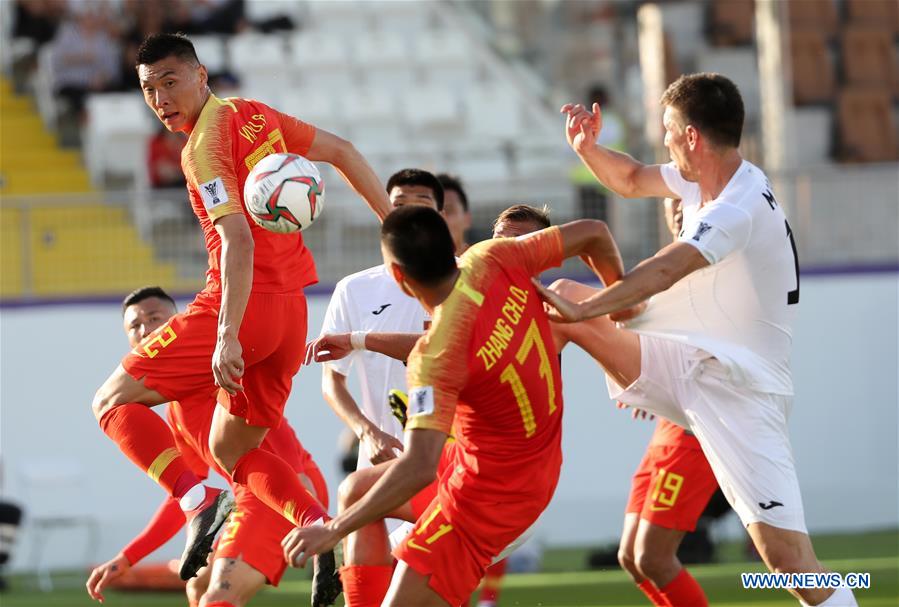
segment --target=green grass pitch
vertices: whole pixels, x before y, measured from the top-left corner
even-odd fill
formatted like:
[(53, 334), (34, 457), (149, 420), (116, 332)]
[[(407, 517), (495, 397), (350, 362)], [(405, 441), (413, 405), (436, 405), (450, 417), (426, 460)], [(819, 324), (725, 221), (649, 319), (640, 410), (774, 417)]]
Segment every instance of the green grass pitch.
[[(544, 571), (540, 573), (508, 575), (505, 579), (500, 603), (501, 607), (646, 606), (647, 602), (621, 570), (583, 571), (586, 548), (549, 550), (544, 559)], [(871, 589), (855, 591), (861, 607), (896, 607), (899, 603), (899, 530), (849, 535), (813, 537), (818, 554), (828, 567), (839, 572), (870, 572)], [(739, 574), (745, 571), (763, 571), (760, 563), (740, 562), (740, 545), (724, 545), (721, 550), (721, 563), (689, 567), (707, 592), (711, 605), (718, 607), (794, 607), (798, 604), (784, 591), (741, 589)], [(11, 591), (0, 596), (2, 607), (77, 607), (99, 605), (88, 598), (82, 587), (72, 587), (82, 576), (69, 575), (59, 581), (69, 583), (68, 588), (45, 594), (30, 588), (28, 577), (14, 577)], [(249, 604), (253, 607), (295, 607), (309, 604), (309, 585), (306, 572), (290, 571), (279, 588), (263, 591)], [(140, 594), (107, 592), (105, 607), (175, 607), (185, 605), (183, 594)]]

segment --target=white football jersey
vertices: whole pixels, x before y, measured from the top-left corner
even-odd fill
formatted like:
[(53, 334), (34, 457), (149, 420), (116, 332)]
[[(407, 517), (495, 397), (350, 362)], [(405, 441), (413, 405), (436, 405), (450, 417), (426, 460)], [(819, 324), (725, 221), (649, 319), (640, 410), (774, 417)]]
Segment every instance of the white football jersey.
[[(423, 333), (430, 317), (418, 301), (404, 294), (383, 264), (345, 277), (336, 285), (323, 322), (322, 333), (342, 333), (356, 331), (410, 333)], [(354, 365), (358, 373), (362, 399), (359, 405), (363, 414), (383, 431), (403, 440), (403, 429), (391, 413), (387, 400), (390, 388), (406, 391), (406, 367), (404, 363), (381, 354), (357, 349), (341, 360), (324, 363), (344, 375), (348, 375)], [(370, 454), (359, 452), (358, 467), (370, 467)]]
[(652, 297), (645, 313), (626, 325), (637, 332), (684, 342), (714, 355), (728, 368), (735, 383), (758, 391), (788, 395), (793, 393), (790, 359), (793, 325), (799, 302), (799, 267), (792, 231), (764, 173), (751, 163), (744, 160), (718, 198), (702, 206), (698, 184), (686, 181), (673, 164), (663, 165), (661, 173), (669, 189), (679, 195), (683, 202), (683, 228), (678, 240), (696, 247), (711, 265), (687, 276), (667, 290)]

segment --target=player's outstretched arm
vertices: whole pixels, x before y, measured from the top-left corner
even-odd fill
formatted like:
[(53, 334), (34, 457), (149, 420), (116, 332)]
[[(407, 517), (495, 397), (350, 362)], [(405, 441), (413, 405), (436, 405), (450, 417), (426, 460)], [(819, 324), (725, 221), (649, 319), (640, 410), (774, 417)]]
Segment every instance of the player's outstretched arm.
[(329, 132), (321, 129), (316, 129), (315, 137), (307, 155), (310, 160), (327, 162), (333, 166), (350, 186), (355, 191), (363, 198), (381, 222), (390, 211), (391, 207), (385, 188), (367, 161), (352, 143)]
[(370, 523), (381, 519), (407, 501), (434, 480), (442, 451), (447, 438), (445, 433), (435, 430), (417, 428), (407, 432), (407, 443), (405, 452), (370, 489), (365, 496), (325, 525), (295, 529), (283, 539), (282, 544), (287, 562), (302, 568), (310, 556), (330, 550), (346, 535)]
[(364, 415), (350, 393), (346, 383), (346, 376), (329, 366), (324, 367), (322, 377), (322, 393), (326, 401), (332, 409), (351, 430), (360, 441), (360, 447), (364, 449), (373, 465), (396, 458), (395, 449), (403, 451), (403, 444), (397, 438), (383, 431)]
[[(324, 334), (306, 345), (305, 365), (315, 362), (320, 363), (342, 359), (348, 355), (354, 350), (365, 350), (381, 354), (405, 362), (422, 333), (387, 333), (359, 331), (355, 338), (352, 333), (342, 333)], [(358, 342), (353, 344), (354, 339)]]
[(591, 110), (582, 105), (570, 103), (563, 106), (560, 111), (566, 116), (566, 139), (585, 165), (602, 184), (623, 198), (654, 197), (671, 197), (676, 196), (668, 188), (663, 179), (658, 165), (644, 165), (629, 155), (612, 150), (596, 143), (602, 126), (602, 116), (600, 106), (594, 102)]
[(177, 500), (169, 497), (160, 506), (146, 527), (115, 557), (109, 561), (96, 567), (91, 573), (86, 584), (87, 591), (91, 598), (103, 602), (104, 598), (102, 592), (109, 584), (123, 575), (133, 566), (171, 539), (184, 525), (186, 520), (184, 512), (180, 507)]
[(642, 262), (620, 280), (592, 296), (578, 303), (572, 302), (545, 288), (535, 281), (535, 285), (543, 298), (551, 307), (549, 313), (552, 320), (560, 322), (575, 322), (607, 314), (611, 314), (637, 306), (654, 295), (668, 289), (679, 280), (691, 273), (709, 265), (708, 260), (692, 245), (682, 242), (675, 242), (659, 251), (655, 256)]
[(233, 213), (220, 218), (215, 222), (215, 228), (221, 238), (222, 243), (221, 256), (222, 300), (219, 316), (216, 347), (213, 355), (212, 364), (213, 374), (217, 384), (231, 394), (243, 389), (237, 381), (244, 373), (244, 362), (238, 336), (252, 286), (253, 276), (254, 241), (246, 217), (243, 213)]
[(624, 267), (620, 253), (608, 227), (604, 222), (597, 220), (578, 220), (560, 226), (564, 258), (580, 256), (607, 287), (624, 277)]

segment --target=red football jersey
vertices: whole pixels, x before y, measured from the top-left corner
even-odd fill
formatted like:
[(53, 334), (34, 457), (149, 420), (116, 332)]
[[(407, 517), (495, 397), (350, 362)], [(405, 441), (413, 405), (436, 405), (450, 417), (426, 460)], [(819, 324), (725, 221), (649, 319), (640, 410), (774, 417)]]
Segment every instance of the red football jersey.
[(300, 292), (302, 288), (317, 281), (314, 261), (300, 234), (276, 234), (261, 228), (248, 216), (243, 201), (243, 188), (248, 174), (259, 160), (272, 153), (288, 152), (303, 155), (307, 154), (315, 135), (315, 127), (279, 112), (258, 101), (238, 98), (220, 98), (210, 95), (182, 152), (181, 162), (193, 210), (201, 224), (209, 257), (206, 292), (214, 296), (220, 296), (221, 286), (220, 266), (221, 240), (213, 225), (216, 220), (226, 215), (244, 213), (255, 238), (253, 292), (275, 294)]
[(426, 428), (454, 434), (457, 442), (455, 469), (447, 482), (440, 482), (440, 500), (457, 512), (476, 511), (465, 507), (466, 502), (514, 502), (527, 499), (548, 502), (557, 483), (562, 459), (561, 446), (562, 392), (558, 358), (542, 303), (531, 282), (531, 277), (562, 262), (562, 240), (557, 227), (516, 239), (494, 239), (474, 245), (459, 259), (461, 273), (450, 296), (435, 310), (432, 326), (412, 351), (408, 363), (409, 400), (407, 429)]

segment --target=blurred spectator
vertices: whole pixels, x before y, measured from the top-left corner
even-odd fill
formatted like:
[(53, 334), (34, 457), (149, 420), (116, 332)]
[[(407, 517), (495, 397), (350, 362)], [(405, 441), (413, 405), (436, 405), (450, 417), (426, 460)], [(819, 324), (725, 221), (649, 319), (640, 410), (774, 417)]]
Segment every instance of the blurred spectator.
[(168, 188), (185, 188), (185, 181), (181, 165), (181, 152), (186, 140), (180, 133), (173, 133), (164, 128), (160, 128), (158, 132), (150, 139), (148, 153), (148, 173), (151, 187), (155, 189)]
[(16, 0), (14, 12), (14, 24), (12, 34), (14, 38), (26, 38), (34, 41), (37, 47), (52, 40), (65, 13), (66, 5), (66, 0)]
[(107, 20), (109, 7), (104, 3), (88, 1), (70, 4), (70, 14), (61, 24), (53, 43), (54, 90), (68, 102), (70, 114), (82, 119), (86, 95), (92, 92), (101, 92), (113, 89), (120, 78), (120, 66), (119, 45)]
[(235, 33), (244, 27), (244, 0), (191, 0), (185, 3), (189, 6), (191, 20), (197, 33), (217, 33), (228, 34)]

